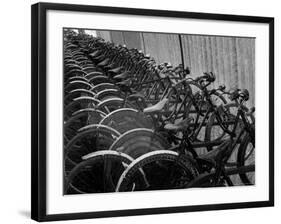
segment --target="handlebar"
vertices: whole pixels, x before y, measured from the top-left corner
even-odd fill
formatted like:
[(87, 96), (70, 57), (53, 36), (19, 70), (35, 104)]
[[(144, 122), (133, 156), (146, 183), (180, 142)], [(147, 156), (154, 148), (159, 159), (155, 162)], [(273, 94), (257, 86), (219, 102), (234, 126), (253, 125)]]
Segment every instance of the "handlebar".
[(207, 73), (206, 71), (203, 76), (201, 76), (194, 80), (196, 82), (200, 85), (202, 89), (207, 89), (205, 88), (211, 84), (211, 83), (215, 81), (216, 77), (215, 76), (212, 72)]
[(249, 91), (246, 89), (235, 89), (234, 91), (229, 94), (229, 98), (232, 100), (236, 100), (240, 99), (242, 101), (248, 101), (249, 99)]

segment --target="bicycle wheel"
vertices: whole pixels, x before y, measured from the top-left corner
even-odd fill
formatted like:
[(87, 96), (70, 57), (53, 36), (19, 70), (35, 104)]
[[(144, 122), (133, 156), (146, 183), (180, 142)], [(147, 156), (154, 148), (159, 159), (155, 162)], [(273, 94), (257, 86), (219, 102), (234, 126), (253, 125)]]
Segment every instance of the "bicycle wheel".
[(92, 97), (87, 96), (83, 96), (73, 99), (69, 104), (64, 107), (64, 120), (68, 120), (68, 118), (72, 116), (72, 114), (81, 109), (88, 108), (95, 108), (100, 102), (100, 101)]
[(118, 137), (110, 147), (109, 150), (117, 151), (128, 154), (129, 155), (133, 158), (137, 158), (149, 152), (157, 150), (166, 149), (170, 148), (170, 144), (167, 141), (167, 140), (157, 133), (150, 129), (142, 128), (138, 128), (126, 132)]
[(96, 85), (90, 90), (96, 93), (101, 92), (99, 91), (110, 89), (114, 89), (118, 90), (118, 89), (114, 84), (110, 83), (103, 83)]
[(65, 184), (65, 194), (97, 193), (110, 192), (114, 192), (118, 181), (121, 175), (126, 168), (133, 160), (132, 158), (125, 154), (112, 151), (99, 151), (86, 156), (85, 157), (86, 160), (80, 163), (71, 171), (66, 179)]
[(88, 74), (86, 73), (80, 69), (71, 69), (73, 70), (69, 70), (68, 72), (65, 72), (65, 81), (66, 81), (71, 77), (77, 76), (81, 76), (86, 77), (84, 76)]
[(88, 82), (88, 81), (85, 77), (81, 76), (72, 76), (74, 77), (69, 77), (66, 83), (64, 84), (68, 84), (69, 82), (76, 81), (83, 81)]
[(115, 98), (114, 97), (118, 98), (122, 98), (122, 94), (119, 90), (115, 89), (107, 89), (103, 90), (99, 92), (96, 93), (95, 98), (101, 101), (111, 98)]
[[(237, 157), (237, 161), (238, 167), (253, 165), (255, 165), (255, 142), (250, 137), (248, 133), (245, 137), (238, 150)], [(255, 172), (249, 172), (245, 173), (240, 173), (239, 176), (244, 185), (254, 185), (255, 183)]]
[(110, 81), (108, 77), (104, 75), (97, 75), (99, 76), (94, 76), (89, 79), (89, 83), (95, 86), (96, 85), (103, 83), (110, 83)]
[(89, 90), (83, 89), (75, 89), (68, 93), (64, 96), (64, 105), (68, 105), (73, 99), (83, 96), (95, 97), (95, 93)]
[(107, 150), (112, 144), (120, 135), (120, 133), (113, 129), (107, 126), (94, 124), (95, 125), (89, 125), (79, 129), (77, 134), (66, 144), (65, 149), (65, 155), (66, 161), (65, 168), (68, 172), (72, 167), (82, 161), (82, 157), (88, 154), (96, 151)]
[[(225, 132), (219, 124), (221, 123), (218, 120), (216, 113), (212, 113), (209, 118), (206, 125), (205, 134), (205, 142), (218, 141), (222, 140), (225, 136)], [(221, 110), (219, 110), (220, 118), (222, 120), (223, 124), (227, 129), (232, 130), (234, 125), (235, 117), (236, 119), (238, 105), (235, 103), (231, 103), (221, 107)], [(238, 123), (238, 124), (236, 128), (236, 133), (239, 133), (243, 127), (243, 121), (239, 118)], [(207, 150), (209, 151), (213, 149), (213, 146), (206, 146)]]
[(92, 65), (87, 67), (84, 67), (82, 70), (88, 74), (94, 72), (98, 71), (97, 70), (97, 68)]
[(203, 173), (198, 176), (193, 180), (189, 183), (187, 184), (186, 188), (195, 188), (212, 187), (224, 187), (228, 186), (227, 182), (222, 178), (218, 181), (216, 179), (216, 174), (214, 173)]
[(126, 107), (127, 108), (131, 108), (134, 106), (129, 102), (127, 101), (124, 106), (124, 99), (120, 98), (114, 98), (116, 97), (108, 99), (102, 101), (97, 105), (97, 109), (98, 109), (108, 114), (109, 113), (114, 111), (118, 109)]
[(86, 89), (90, 90), (93, 86), (89, 83), (85, 81), (78, 80), (76, 81), (72, 81), (66, 84), (65, 88), (64, 89), (65, 93), (71, 92), (72, 90), (77, 89)]
[[(189, 157), (183, 155), (181, 156), (177, 153), (173, 151), (165, 150), (159, 150), (157, 151), (151, 152), (144, 155), (133, 161), (122, 174), (118, 182), (116, 189), (117, 192), (132, 191), (158, 190), (179, 189), (184, 187), (188, 183), (195, 178), (198, 174), (197, 169), (193, 165)], [(144, 171), (145, 177), (141, 174), (140, 170)]]
[(145, 117), (145, 115), (141, 113), (134, 109), (128, 108), (122, 108), (114, 111), (108, 114), (101, 120), (100, 124), (106, 125), (111, 127), (113, 128), (122, 134), (130, 130), (138, 128), (145, 128), (152, 129), (153, 127), (153, 123), (150, 119)]
[(87, 125), (92, 124), (97, 124), (104, 118), (106, 114), (101, 111), (93, 109), (94, 108), (85, 108), (87, 109), (82, 109), (73, 113), (71, 117), (64, 123), (64, 131), (65, 143), (66, 143), (76, 135), (78, 130), (79, 129)]

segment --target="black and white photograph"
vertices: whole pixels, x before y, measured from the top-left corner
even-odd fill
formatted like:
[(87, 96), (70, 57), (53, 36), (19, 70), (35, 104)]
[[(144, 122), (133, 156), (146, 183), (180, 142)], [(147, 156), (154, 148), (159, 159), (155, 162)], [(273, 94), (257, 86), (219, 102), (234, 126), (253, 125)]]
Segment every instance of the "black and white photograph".
[(32, 104), (31, 211), (32, 220), (47, 221), (186, 212), (274, 206), (274, 18), (258, 16), (149, 9), (49, 3), (39, 3), (32, 6), (32, 65)]
[(277, 196), (281, 185), (280, 171), (281, 145), (281, 87), (281, 68), (279, 51), (281, 36), (281, 16), (278, 1), (271, 0), (255, 2), (242, 0), (228, 1), (218, 0), (174, 1), (128, 0), (94, 0), (32, 1), (11, 0), (1, 5), (1, 129), (1, 208), (0, 223), (20, 224), (24, 223), (97, 224), (170, 224), (193, 223), (198, 224), (279, 223), (281, 211), (281, 197)]
[(256, 37), (207, 35), (189, 33), (166, 33), (118, 30), (103, 30), (91, 28), (64, 27), (62, 31), (63, 45), (63, 176), (63, 195), (163, 190), (224, 187), (226, 189), (236, 187), (255, 187), (255, 111)]

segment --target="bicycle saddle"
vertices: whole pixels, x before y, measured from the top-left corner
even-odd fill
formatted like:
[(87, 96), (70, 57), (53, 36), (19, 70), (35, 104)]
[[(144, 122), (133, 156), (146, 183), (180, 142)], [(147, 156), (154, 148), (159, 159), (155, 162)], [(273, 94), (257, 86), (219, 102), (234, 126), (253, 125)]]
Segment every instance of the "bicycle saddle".
[(194, 119), (192, 118), (187, 118), (183, 120), (176, 124), (169, 123), (164, 126), (164, 129), (171, 131), (182, 131), (186, 129), (189, 126), (190, 122)]
[(126, 79), (127, 78), (132, 74), (128, 71), (126, 71), (122, 73), (114, 76), (113, 78), (116, 79)]
[(165, 105), (168, 101), (168, 100), (169, 99), (165, 98), (163, 99), (156, 104), (152, 106), (148, 107), (143, 110), (144, 113), (152, 113), (159, 112), (163, 109)]
[(108, 58), (107, 58), (101, 62), (96, 65), (98, 66), (105, 66), (109, 63), (110, 59)]
[(105, 66), (104, 69), (108, 69), (107, 70), (111, 69), (115, 67), (113, 62), (112, 64), (111, 62), (111, 64)]
[(198, 159), (199, 159), (212, 164), (212, 165), (216, 165), (216, 161), (219, 155), (222, 153), (228, 148), (229, 140), (227, 140), (225, 141), (215, 149), (212, 150), (204, 154), (200, 155)]
[(97, 60), (101, 60), (105, 58), (105, 54), (100, 54), (94, 57), (93, 55), (92, 58), (92, 59)]
[(143, 94), (139, 93), (133, 93), (135, 94), (130, 94), (132, 95), (128, 96), (128, 100), (132, 100), (132, 101), (136, 100), (140, 100), (140, 99), (145, 102), (145, 98)]
[(251, 107), (253, 108), (250, 108), (249, 112), (247, 113), (248, 115), (254, 113), (255, 111), (255, 107)]
[(126, 92), (127, 91), (129, 90), (132, 84), (132, 80), (128, 79), (124, 80), (120, 82), (117, 82), (116, 85), (120, 87), (121, 90)]
[(112, 69), (108, 70), (108, 72), (117, 74), (124, 68), (122, 66)]

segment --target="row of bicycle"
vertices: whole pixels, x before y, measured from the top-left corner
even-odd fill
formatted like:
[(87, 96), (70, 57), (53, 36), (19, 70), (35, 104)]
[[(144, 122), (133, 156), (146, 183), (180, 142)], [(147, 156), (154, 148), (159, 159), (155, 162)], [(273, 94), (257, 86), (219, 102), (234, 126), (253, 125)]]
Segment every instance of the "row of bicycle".
[[(210, 89), (211, 84), (215, 81), (215, 76), (210, 72), (196, 78), (191, 77), (188, 70), (180, 66), (173, 68), (168, 62), (157, 66), (153, 59), (134, 49), (128, 49), (124, 46), (116, 46), (97, 38), (89, 38), (73, 36), (68, 36), (65, 45), (64, 69), (65, 74), (64, 119), (65, 193), (69, 194), (78, 193), (86, 193), (183, 188), (201, 186), (216, 186), (237, 185), (237, 180), (233, 180), (232, 176), (239, 176), (240, 184), (254, 184), (254, 120), (253, 111), (244, 106), (244, 102), (248, 100), (250, 94), (245, 90), (225, 91), (225, 86)], [(234, 153), (236, 153), (234, 161), (229, 161)], [(231, 100), (225, 99), (227, 94)]]

